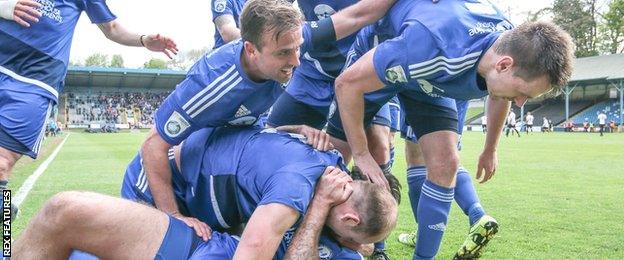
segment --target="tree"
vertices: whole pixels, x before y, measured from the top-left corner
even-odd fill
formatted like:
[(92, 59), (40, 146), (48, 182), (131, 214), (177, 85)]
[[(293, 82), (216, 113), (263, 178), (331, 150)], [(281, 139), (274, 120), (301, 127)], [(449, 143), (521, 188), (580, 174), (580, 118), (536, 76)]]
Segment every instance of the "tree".
[(122, 56), (118, 54), (116, 54), (112, 56), (110, 63), (110, 67), (117, 68), (124, 68), (124, 61)]
[(108, 67), (108, 56), (100, 53), (94, 53), (86, 58), (85, 62), (85, 66), (93, 66), (104, 67)]
[(178, 53), (174, 59), (167, 61), (167, 67), (171, 69), (184, 70), (188, 69), (191, 66), (204, 55), (211, 52), (210, 48), (207, 47), (199, 49), (194, 49), (187, 51)]
[(149, 69), (165, 69), (167, 68), (167, 64), (164, 60), (156, 58), (153, 58), (151, 59), (145, 63), (144, 64), (144, 68)]
[(576, 44), (576, 49), (575, 53), (577, 57), (593, 56), (598, 54), (596, 42), (597, 40), (597, 29), (596, 14), (597, 16), (596, 0), (555, 0), (552, 10), (553, 16), (553, 22), (559, 25), (571, 35)]
[(602, 33), (604, 39), (603, 46), (603, 50), (608, 53), (614, 54), (620, 52), (620, 53), (624, 52), (624, 48), (620, 49), (619, 48), (624, 41), (624, 0), (613, 0), (609, 5), (609, 10), (603, 15), (604, 23), (600, 27), (601, 35)]

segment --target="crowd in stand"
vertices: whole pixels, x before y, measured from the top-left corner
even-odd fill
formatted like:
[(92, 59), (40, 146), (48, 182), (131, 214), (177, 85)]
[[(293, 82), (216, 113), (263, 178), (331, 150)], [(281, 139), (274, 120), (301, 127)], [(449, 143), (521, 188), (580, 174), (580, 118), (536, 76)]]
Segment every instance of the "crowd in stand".
[(155, 110), (163, 101), (168, 96), (169, 92), (151, 93), (122, 92), (108, 93), (91, 93), (93, 94), (68, 92), (67, 96), (68, 122), (71, 124), (81, 124), (98, 123), (115, 124), (122, 123), (122, 117), (126, 116), (131, 117), (127, 114), (135, 114), (138, 110), (139, 114), (137, 125), (147, 125), (152, 124)]

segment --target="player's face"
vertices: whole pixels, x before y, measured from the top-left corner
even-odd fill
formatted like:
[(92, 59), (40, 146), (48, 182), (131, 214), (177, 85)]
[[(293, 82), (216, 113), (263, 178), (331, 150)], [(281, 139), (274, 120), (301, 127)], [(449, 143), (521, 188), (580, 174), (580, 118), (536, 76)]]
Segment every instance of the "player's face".
[(492, 76), (486, 78), (489, 95), (495, 99), (505, 99), (514, 102), (516, 106), (521, 107), (531, 98), (535, 98), (546, 93), (552, 89), (548, 75), (543, 75), (529, 81), (525, 80), (520, 77), (513, 75), (513, 71), (509, 70), (509, 71), (498, 73)]
[(298, 28), (287, 32), (281, 33), (276, 41), (274, 33), (270, 32), (263, 35), (263, 47), (258, 53), (257, 64), (260, 71), (266, 79), (270, 79), (275, 80), (281, 83), (285, 83), (289, 81), (292, 76), (294, 68), (299, 65), (299, 50), (304, 41), (302, 34), (302, 28), (299, 26)]

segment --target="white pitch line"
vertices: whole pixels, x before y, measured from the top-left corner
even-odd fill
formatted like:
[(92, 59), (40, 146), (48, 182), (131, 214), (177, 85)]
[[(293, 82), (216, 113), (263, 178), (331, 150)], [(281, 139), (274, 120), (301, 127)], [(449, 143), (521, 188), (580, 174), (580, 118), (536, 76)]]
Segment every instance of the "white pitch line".
[(58, 153), (69, 136), (70, 134), (69, 132), (64, 139), (48, 158), (30, 175), (18, 190), (12, 201), (15, 206), (19, 207), (20, 205), (25, 199), (28, 194), (36, 182), (39, 177), (43, 174), (49, 165), (55, 158)]

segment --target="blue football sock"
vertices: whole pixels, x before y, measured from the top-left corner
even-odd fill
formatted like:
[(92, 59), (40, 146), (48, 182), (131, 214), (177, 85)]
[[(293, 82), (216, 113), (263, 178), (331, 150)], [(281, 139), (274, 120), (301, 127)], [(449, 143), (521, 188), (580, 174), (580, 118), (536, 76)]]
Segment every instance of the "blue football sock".
[(385, 250), (385, 240), (382, 240), (382, 241), (374, 243), (374, 246), (375, 250)]
[(407, 169), (407, 173), (408, 193), (409, 199), (416, 222), (418, 223), (417, 212), (422, 186), (426, 178), (427, 171), (425, 166), (414, 166)]
[(458, 170), (457, 174), (455, 192), (455, 200), (464, 213), (469, 217), (470, 227), (477, 221), (486, 213), (479, 202), (479, 199), (475, 189), (472, 183), (470, 175), (462, 166)]
[(418, 231), (417, 242), (415, 250), (414, 258), (421, 259), (433, 259), (438, 252), (446, 226), (451, 205), (454, 198), (454, 188), (448, 188), (440, 186), (426, 179), (423, 185), (417, 211), (418, 227)]

